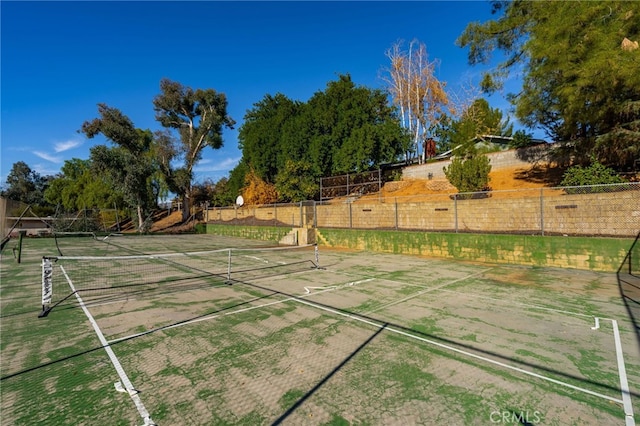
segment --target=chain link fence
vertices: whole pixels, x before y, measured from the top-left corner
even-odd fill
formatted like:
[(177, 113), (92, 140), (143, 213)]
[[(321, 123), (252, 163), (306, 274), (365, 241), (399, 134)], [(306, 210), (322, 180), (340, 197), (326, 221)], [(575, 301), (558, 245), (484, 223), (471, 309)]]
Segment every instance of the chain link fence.
[(117, 209), (88, 209), (72, 212), (64, 212), (58, 209), (51, 214), (40, 213), (38, 208), (30, 206), (26, 203), (5, 198), (0, 198), (0, 221), (2, 225), (2, 237), (16, 237), (21, 231), (28, 235), (46, 235), (55, 232), (108, 232), (119, 231), (120, 225), (127, 220), (127, 212)]
[(265, 205), (224, 207), (213, 207), (206, 210), (205, 221), (213, 223), (221, 223), (233, 225), (286, 227), (291, 228), (300, 228), (310, 226), (314, 226), (314, 221), (315, 201), (305, 201), (296, 203), (277, 203)]
[(374, 194), (358, 198), (350, 197), (321, 202), (310, 201), (302, 203), (208, 209), (206, 220), (215, 223), (299, 227), (362, 229), (384, 229), (433, 232), (454, 232), (550, 235), (634, 237), (640, 229), (640, 183), (621, 184), (464, 193), (441, 194), (400, 197), (387, 197)]

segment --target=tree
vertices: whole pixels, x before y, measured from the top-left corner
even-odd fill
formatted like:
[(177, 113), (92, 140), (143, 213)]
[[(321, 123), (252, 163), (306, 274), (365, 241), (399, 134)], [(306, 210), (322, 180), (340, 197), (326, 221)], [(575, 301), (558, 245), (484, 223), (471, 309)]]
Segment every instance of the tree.
[(303, 160), (298, 161), (288, 160), (285, 164), (284, 168), (279, 172), (275, 182), (275, 187), (280, 198), (295, 202), (303, 201), (316, 196), (319, 190), (318, 185), (311, 172), (311, 164)]
[(32, 205), (41, 205), (45, 204), (44, 193), (52, 177), (44, 177), (32, 169), (24, 161), (18, 161), (12, 165), (12, 168), (7, 177), (6, 183), (6, 187), (2, 192), (2, 196), (10, 199)]
[(455, 157), (448, 167), (444, 167), (443, 170), (450, 183), (458, 189), (460, 193), (483, 191), (489, 190), (489, 174), (491, 170), (490, 162), (487, 156), (483, 155), (473, 155), (466, 157)]
[[(168, 79), (162, 79), (160, 83), (161, 93), (155, 97), (153, 101), (156, 118), (164, 128), (176, 130), (180, 138), (175, 141), (165, 137), (164, 142), (173, 142), (164, 145), (163, 154), (167, 155), (161, 161), (162, 167), (169, 185), (182, 200), (183, 212), (183, 221), (189, 217), (190, 209), (191, 188), (193, 177), (193, 168), (201, 160), (203, 148), (219, 149), (223, 145), (222, 132), (224, 127), (232, 129), (235, 123), (231, 117), (227, 115), (227, 103), (226, 96), (211, 89), (193, 89)], [(174, 168), (171, 163), (174, 158), (182, 158), (182, 167)]]
[(299, 143), (285, 144), (283, 137), (284, 129), (287, 123), (300, 113), (301, 104), (292, 100), (279, 93), (274, 96), (268, 94), (260, 101), (254, 104), (252, 109), (248, 110), (244, 117), (244, 122), (238, 131), (239, 147), (242, 151), (245, 160), (261, 178), (267, 182), (274, 183), (279, 170), (283, 168), (287, 159), (293, 158), (298, 150)]
[[(312, 198), (317, 195), (319, 177), (365, 170), (395, 160), (405, 149), (408, 139), (400, 127), (398, 119), (384, 92), (355, 85), (349, 75), (340, 75), (338, 80), (327, 83), (326, 90), (316, 92), (306, 103), (294, 102), (280, 94), (274, 96), (268, 95), (245, 114), (245, 121), (239, 132), (239, 144), (243, 152), (242, 160), (235, 173), (254, 171), (257, 176), (267, 184), (273, 184), (285, 190), (278, 193), (280, 200), (287, 201)], [(297, 177), (295, 186), (287, 186), (285, 180), (291, 178), (292, 170), (305, 174)], [(232, 172), (230, 183), (239, 181)]]
[(242, 194), (242, 189), (245, 184), (245, 179), (250, 170), (249, 166), (245, 160), (241, 159), (237, 166), (230, 171), (229, 179), (224, 186), (224, 195), (223, 199), (228, 203), (225, 205), (230, 205), (234, 204), (238, 196)]
[(425, 141), (432, 136), (437, 125), (447, 111), (449, 102), (444, 83), (435, 77), (435, 70), (439, 63), (436, 59), (430, 62), (425, 44), (414, 39), (409, 43), (408, 50), (404, 50), (404, 41), (398, 41), (385, 53), (391, 62), (391, 66), (385, 79), (394, 104), (399, 108), (402, 126), (411, 136), (413, 142), (410, 148), (405, 153), (405, 159), (409, 161), (416, 157), (424, 161), (425, 153), (421, 149)]
[(383, 91), (362, 86), (356, 86), (349, 75), (340, 75), (337, 81), (328, 82), (325, 92), (316, 92), (308, 102), (308, 108), (305, 112), (311, 121), (310, 127), (312, 132), (309, 142), (308, 154), (316, 179), (333, 174), (341, 174), (368, 170), (386, 162), (394, 161), (407, 145), (407, 139), (394, 112), (394, 108), (389, 105), (387, 96)]
[(242, 192), (243, 198), (246, 203), (250, 205), (266, 204), (275, 203), (278, 197), (277, 191), (274, 185), (267, 182), (260, 178), (254, 170), (250, 170), (248, 174), (245, 177), (245, 185)]
[(123, 194), (118, 188), (114, 187), (104, 174), (93, 168), (91, 160), (83, 160), (75, 158), (65, 161), (61, 169), (61, 174), (57, 175), (51, 182), (45, 193), (45, 197), (48, 202), (61, 207), (67, 211), (77, 211), (89, 208), (111, 208), (115, 205), (123, 205)]
[(216, 182), (213, 186), (210, 201), (211, 205), (216, 206), (225, 206), (232, 205), (236, 199), (233, 195), (229, 189), (229, 178), (223, 177)]
[[(561, 181), (560, 186), (575, 186), (596, 185), (622, 183), (625, 182), (616, 173), (613, 169), (607, 167), (601, 164), (596, 160), (592, 158), (592, 162), (588, 167), (583, 167), (578, 165), (570, 167), (564, 172), (562, 183)], [(573, 192), (580, 192), (579, 190)]]
[(476, 99), (473, 103), (462, 112), (459, 118), (448, 118), (440, 122), (435, 132), (438, 137), (442, 148), (450, 149), (454, 150), (454, 155), (463, 155), (473, 150), (473, 146), (476, 142), (484, 140), (489, 135), (510, 137), (513, 133), (513, 124), (510, 123), (508, 118), (504, 119), (501, 110), (496, 108), (491, 108), (488, 102), (484, 99)]
[(80, 131), (90, 139), (101, 133), (117, 146), (112, 148), (102, 145), (94, 146), (91, 150), (92, 165), (97, 171), (108, 174), (111, 183), (115, 188), (120, 188), (128, 205), (136, 210), (138, 219), (138, 229), (143, 230), (146, 214), (155, 204), (151, 182), (151, 178), (156, 170), (152, 157), (153, 134), (148, 130), (143, 130), (135, 128), (131, 120), (120, 111), (105, 104), (98, 104), (99, 118), (84, 122)]
[(592, 2), (534, 2), (517, 0), (493, 2), (493, 10), (499, 17), (484, 23), (470, 23), (457, 41), (460, 46), (469, 48), (469, 60), (470, 64), (487, 63), (495, 50), (502, 51), (506, 59), (483, 78), (483, 88), (489, 92), (502, 88), (504, 79), (512, 70), (522, 68), (524, 72), (522, 92), (510, 96), (518, 118), (530, 128), (540, 127), (556, 140), (569, 142), (566, 146), (580, 162), (588, 163), (593, 154), (603, 162), (621, 167), (631, 167), (640, 154), (640, 55), (635, 43), (640, 39), (639, 11), (635, 2), (604, 1)]

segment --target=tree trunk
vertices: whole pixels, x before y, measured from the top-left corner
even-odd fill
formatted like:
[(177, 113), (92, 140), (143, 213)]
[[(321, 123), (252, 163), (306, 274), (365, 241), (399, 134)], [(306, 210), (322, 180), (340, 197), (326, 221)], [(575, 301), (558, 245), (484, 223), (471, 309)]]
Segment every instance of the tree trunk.
[(141, 205), (139, 204), (137, 205), (138, 225), (138, 232), (142, 232), (143, 230), (144, 223), (143, 210)]
[(182, 221), (184, 222), (189, 219), (190, 213), (190, 201), (189, 197), (185, 195), (185, 196), (182, 197)]

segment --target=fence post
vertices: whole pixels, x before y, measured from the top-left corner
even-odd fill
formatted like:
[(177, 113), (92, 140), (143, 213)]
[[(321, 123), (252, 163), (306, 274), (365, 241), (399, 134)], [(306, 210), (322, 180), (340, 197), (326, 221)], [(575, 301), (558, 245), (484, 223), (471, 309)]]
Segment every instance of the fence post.
[(398, 207), (397, 198), (395, 198), (395, 229), (398, 230), (399, 223), (398, 222)]
[(115, 214), (117, 227), (117, 231), (119, 232), (121, 231), (120, 227), (120, 223), (118, 213), (117, 205), (114, 201)]
[(349, 228), (352, 229), (352, 203), (350, 202), (348, 203), (349, 207)]
[(454, 225), (455, 233), (458, 233), (458, 219), (457, 200), (457, 195), (459, 194), (454, 194), (454, 221), (455, 221)]
[(544, 230), (544, 201), (543, 188), (540, 188), (540, 221), (541, 235), (543, 236), (545, 235)]

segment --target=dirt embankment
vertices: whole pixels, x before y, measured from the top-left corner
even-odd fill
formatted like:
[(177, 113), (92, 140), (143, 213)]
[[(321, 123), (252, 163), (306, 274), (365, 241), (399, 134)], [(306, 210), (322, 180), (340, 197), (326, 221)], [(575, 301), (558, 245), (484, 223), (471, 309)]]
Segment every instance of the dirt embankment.
[[(539, 196), (537, 191), (508, 191), (515, 190), (549, 188), (558, 186), (562, 178), (563, 170), (541, 166), (535, 167), (517, 167), (495, 170), (490, 173), (490, 187), (493, 192), (492, 197), (508, 198), (513, 197), (521, 197), (526, 195)], [(457, 192), (456, 188), (451, 185), (445, 177), (429, 180), (412, 180), (389, 182), (384, 186), (381, 193), (369, 194), (360, 198), (361, 200), (368, 200), (383, 197), (397, 198), (397, 201), (419, 201), (418, 196), (424, 195), (431, 200), (436, 195), (448, 196)], [(177, 232), (192, 229), (194, 223), (181, 224), (182, 215), (180, 211), (169, 214), (165, 213), (158, 216), (151, 228), (151, 232)]]
[[(525, 166), (499, 169), (491, 171), (489, 185), (492, 191), (501, 191), (548, 188), (558, 186), (562, 178), (563, 170), (544, 166), (529, 167)], [(413, 197), (421, 195), (448, 195), (458, 192), (455, 187), (450, 184), (446, 178), (436, 178), (438, 179), (426, 180), (421, 179), (392, 182), (387, 183), (384, 187), (381, 194), (370, 194), (369, 197), (381, 195), (385, 197)], [(497, 194), (493, 192), (492, 197), (522, 197), (527, 191), (514, 191)], [(534, 195), (538, 195), (533, 190), (529, 192)]]

